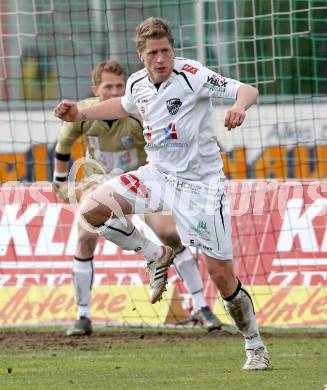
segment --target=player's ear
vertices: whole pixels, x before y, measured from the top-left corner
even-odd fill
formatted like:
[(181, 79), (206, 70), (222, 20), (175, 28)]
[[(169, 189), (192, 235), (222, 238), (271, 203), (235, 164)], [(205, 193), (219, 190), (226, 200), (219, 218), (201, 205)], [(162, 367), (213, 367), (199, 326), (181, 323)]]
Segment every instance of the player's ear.
[(93, 95), (97, 97), (98, 95), (98, 87), (96, 85), (92, 85), (92, 89)]
[(143, 58), (142, 57), (142, 53), (143, 52), (137, 51), (138, 56), (140, 60), (140, 61), (144, 62)]

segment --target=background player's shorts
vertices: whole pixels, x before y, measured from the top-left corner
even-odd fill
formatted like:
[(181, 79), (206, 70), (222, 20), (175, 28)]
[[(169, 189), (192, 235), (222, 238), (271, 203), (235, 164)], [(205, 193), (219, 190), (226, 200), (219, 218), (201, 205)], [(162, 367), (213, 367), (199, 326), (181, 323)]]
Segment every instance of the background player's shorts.
[(232, 259), (232, 250), (231, 227), (229, 208), (223, 183), (218, 175), (214, 177), (207, 183), (188, 181), (174, 175), (161, 172), (146, 164), (137, 170), (119, 176), (106, 183), (118, 193), (128, 200), (132, 207), (135, 214), (150, 213), (160, 211), (171, 213), (175, 216), (177, 227), (183, 244), (198, 247), (206, 254), (211, 257), (223, 260)]

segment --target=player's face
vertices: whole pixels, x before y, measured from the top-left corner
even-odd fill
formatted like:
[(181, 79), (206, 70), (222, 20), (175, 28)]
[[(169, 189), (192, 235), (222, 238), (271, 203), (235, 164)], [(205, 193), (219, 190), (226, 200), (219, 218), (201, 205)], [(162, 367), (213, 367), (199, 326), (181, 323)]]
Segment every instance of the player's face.
[(125, 80), (123, 75), (118, 75), (111, 73), (107, 72), (103, 72), (101, 76), (101, 82), (98, 86), (93, 85), (92, 90), (95, 96), (99, 97), (100, 101), (107, 100), (114, 97), (120, 97), (124, 95), (125, 91)]
[(143, 51), (138, 53), (139, 57), (144, 64), (148, 72), (150, 79), (153, 83), (159, 83), (164, 81), (168, 79), (173, 71), (174, 61), (174, 52), (170, 42), (167, 37), (158, 39), (147, 39), (145, 47)]

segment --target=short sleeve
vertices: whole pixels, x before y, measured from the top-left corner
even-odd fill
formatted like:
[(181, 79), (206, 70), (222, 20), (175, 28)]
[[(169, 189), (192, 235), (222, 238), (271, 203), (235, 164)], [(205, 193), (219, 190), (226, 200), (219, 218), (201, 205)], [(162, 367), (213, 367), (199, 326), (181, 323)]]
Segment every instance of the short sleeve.
[(223, 76), (211, 70), (204, 66), (201, 66), (199, 70), (197, 77), (197, 85), (198, 87), (196, 92), (199, 97), (216, 97), (236, 99), (237, 92), (242, 83), (236, 80), (229, 78)]
[(131, 76), (127, 81), (126, 86), (125, 95), (122, 97), (121, 102), (123, 109), (127, 112), (133, 114), (138, 114), (139, 112), (137, 107), (132, 96), (131, 89), (132, 81)]

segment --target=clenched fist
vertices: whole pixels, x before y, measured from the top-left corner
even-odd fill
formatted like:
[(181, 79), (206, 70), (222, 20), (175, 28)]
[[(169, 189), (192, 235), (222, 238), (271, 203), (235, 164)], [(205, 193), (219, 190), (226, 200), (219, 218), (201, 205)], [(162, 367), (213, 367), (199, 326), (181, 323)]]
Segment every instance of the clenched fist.
[(54, 110), (54, 115), (59, 118), (67, 122), (78, 122), (82, 120), (83, 120), (82, 116), (77, 107), (77, 106), (76, 102), (67, 100), (63, 100), (58, 104)]

